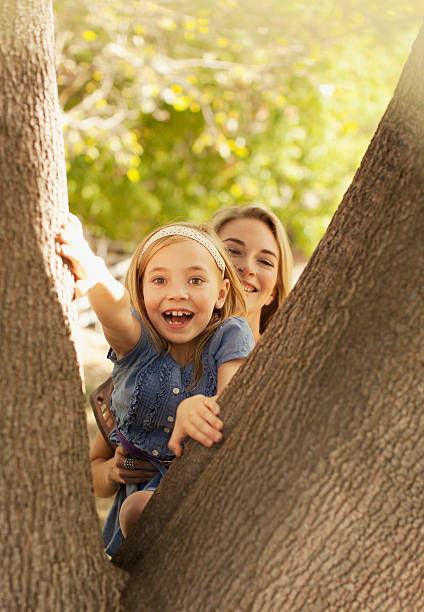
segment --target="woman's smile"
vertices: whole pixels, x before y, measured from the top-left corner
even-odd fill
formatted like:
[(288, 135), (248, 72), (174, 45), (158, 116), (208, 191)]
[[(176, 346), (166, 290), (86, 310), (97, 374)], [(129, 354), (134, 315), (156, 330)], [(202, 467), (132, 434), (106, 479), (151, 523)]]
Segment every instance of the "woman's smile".
[(246, 293), (250, 293), (257, 292), (257, 290), (254, 286), (249, 283), (245, 282), (246, 281), (241, 280), (242, 285)]

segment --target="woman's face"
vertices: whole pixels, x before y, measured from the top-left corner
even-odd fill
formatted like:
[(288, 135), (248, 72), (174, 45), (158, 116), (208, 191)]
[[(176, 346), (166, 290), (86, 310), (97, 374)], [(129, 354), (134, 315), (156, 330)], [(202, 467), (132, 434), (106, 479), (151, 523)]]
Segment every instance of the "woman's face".
[(229, 252), (230, 256), (244, 288), (249, 315), (260, 314), (262, 307), (271, 303), (275, 295), (278, 274), (279, 260), (279, 249), (275, 238), (269, 227), (260, 220), (252, 218), (241, 218), (228, 221), (218, 233)]

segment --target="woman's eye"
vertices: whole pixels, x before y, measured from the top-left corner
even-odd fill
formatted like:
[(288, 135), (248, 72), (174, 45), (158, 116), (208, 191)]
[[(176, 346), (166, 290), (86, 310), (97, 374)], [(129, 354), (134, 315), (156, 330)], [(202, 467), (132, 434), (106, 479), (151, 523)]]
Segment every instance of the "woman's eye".
[(235, 256), (240, 255), (240, 251), (236, 249), (231, 247), (227, 247), (227, 250), (230, 255), (231, 256)]
[(198, 277), (191, 278), (189, 282), (194, 285), (200, 285), (203, 281), (204, 280)]
[(260, 259), (257, 261), (262, 264), (270, 267), (274, 267), (274, 265), (272, 261), (264, 259)]
[(152, 278), (152, 282), (157, 285), (161, 285), (165, 283), (165, 279), (161, 277), (157, 277), (153, 279)]

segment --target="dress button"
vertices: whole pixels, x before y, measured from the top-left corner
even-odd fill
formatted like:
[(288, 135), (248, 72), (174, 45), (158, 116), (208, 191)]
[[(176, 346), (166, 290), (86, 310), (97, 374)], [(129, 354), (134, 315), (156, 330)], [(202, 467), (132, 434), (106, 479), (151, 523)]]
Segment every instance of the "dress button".
[(168, 416), (167, 418), (168, 422), (172, 423), (174, 421), (174, 417), (172, 416)]
[(169, 427), (165, 427), (164, 430), (165, 433), (169, 433), (170, 432), (170, 428)]
[(158, 456), (159, 455), (159, 451), (155, 449), (152, 451), (152, 455), (154, 456)]
[(174, 395), (178, 395), (180, 391), (179, 388), (175, 387), (173, 389), (173, 393)]

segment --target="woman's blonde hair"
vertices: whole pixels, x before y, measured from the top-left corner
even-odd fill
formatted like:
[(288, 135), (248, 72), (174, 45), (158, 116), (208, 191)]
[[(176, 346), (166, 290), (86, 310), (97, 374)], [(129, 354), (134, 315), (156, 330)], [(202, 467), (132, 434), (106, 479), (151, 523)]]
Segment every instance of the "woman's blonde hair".
[[(202, 360), (204, 347), (221, 323), (226, 319), (232, 316), (246, 316), (246, 303), (243, 289), (226, 250), (214, 231), (207, 226), (188, 223), (172, 223), (161, 228), (180, 226), (193, 229), (207, 237), (220, 254), (225, 264), (224, 278), (228, 279), (230, 284), (229, 290), (224, 303), (220, 309), (215, 308), (207, 326), (197, 337), (197, 342), (193, 351), (194, 370), (190, 388), (200, 382), (202, 374)], [(125, 285), (129, 293), (132, 306), (140, 317), (143, 324), (150, 336), (159, 353), (168, 353), (172, 346), (164, 337), (160, 335), (149, 320), (144, 303), (143, 292), (143, 279), (147, 264), (153, 255), (162, 248), (171, 244), (192, 239), (181, 235), (172, 235), (158, 238), (144, 250), (144, 246), (158, 230), (155, 230), (142, 241), (133, 255), (126, 276)], [(221, 272), (217, 265), (217, 272)]]
[(260, 319), (260, 333), (262, 334), (268, 325), (271, 319), (282, 303), (287, 296), (291, 288), (292, 280), (293, 257), (286, 232), (282, 224), (276, 215), (261, 205), (253, 203), (243, 205), (223, 208), (217, 211), (210, 221), (210, 225), (219, 236), (220, 232), (228, 222), (238, 219), (247, 219), (251, 218), (263, 222), (271, 231), (277, 243), (279, 251), (279, 259), (277, 277), (277, 288), (275, 296), (271, 303), (262, 307)]

